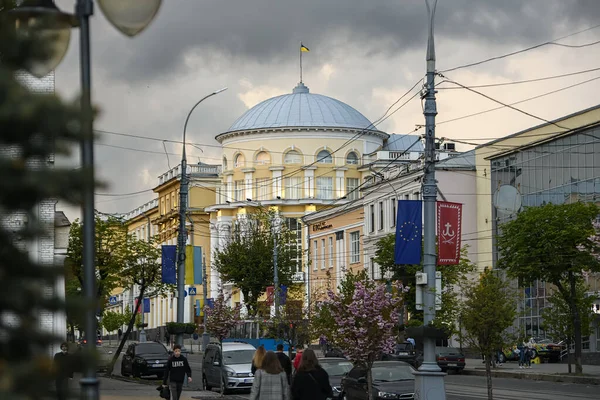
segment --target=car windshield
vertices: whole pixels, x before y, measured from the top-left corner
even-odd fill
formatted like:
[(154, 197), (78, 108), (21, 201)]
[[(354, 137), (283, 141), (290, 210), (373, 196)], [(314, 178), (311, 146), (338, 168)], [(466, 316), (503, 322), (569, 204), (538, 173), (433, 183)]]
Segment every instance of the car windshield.
[(136, 346), (136, 354), (141, 356), (153, 354), (152, 355), (168, 355), (166, 348), (162, 345), (158, 343), (144, 343)]
[(446, 347), (436, 347), (436, 353), (441, 354), (461, 354), (460, 350), (456, 348)]
[(255, 350), (235, 350), (233, 351), (228, 351), (224, 352), (224, 364), (230, 365), (239, 364), (250, 364), (254, 355)]
[(372, 369), (372, 376), (374, 382), (389, 382), (409, 380), (414, 380), (411, 367), (408, 365), (404, 365), (392, 364), (390, 365), (374, 365)]
[(329, 376), (342, 376), (351, 370), (353, 366), (351, 362), (347, 361), (338, 361), (334, 362), (328, 361), (320, 362), (321, 367), (327, 372)]
[(395, 348), (396, 351), (399, 352), (403, 352), (412, 351), (412, 344), (408, 343), (403, 343), (401, 344), (397, 344)]

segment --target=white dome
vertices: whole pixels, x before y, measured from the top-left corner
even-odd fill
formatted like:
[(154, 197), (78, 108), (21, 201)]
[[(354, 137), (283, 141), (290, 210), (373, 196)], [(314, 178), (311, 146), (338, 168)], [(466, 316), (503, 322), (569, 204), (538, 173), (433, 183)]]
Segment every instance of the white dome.
[(233, 123), (227, 132), (286, 127), (308, 127), (341, 128), (376, 130), (368, 119), (352, 107), (338, 100), (322, 95), (309, 93), (309, 89), (303, 83), (299, 83), (292, 93), (268, 99), (255, 106), (246, 112)]

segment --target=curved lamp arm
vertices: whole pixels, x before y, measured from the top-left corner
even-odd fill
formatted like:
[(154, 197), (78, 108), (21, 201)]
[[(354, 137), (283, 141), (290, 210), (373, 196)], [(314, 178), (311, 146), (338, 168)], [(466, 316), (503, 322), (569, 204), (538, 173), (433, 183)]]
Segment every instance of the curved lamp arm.
[(183, 133), (183, 154), (182, 158), (185, 159), (186, 157), (186, 151), (185, 147), (186, 143), (186, 135), (187, 125), (190, 117), (192, 113), (198, 105), (208, 98), (218, 94), (228, 89), (226, 86), (225, 88), (223, 88), (213, 92), (199, 100), (191, 109), (188, 114), (185, 121)]

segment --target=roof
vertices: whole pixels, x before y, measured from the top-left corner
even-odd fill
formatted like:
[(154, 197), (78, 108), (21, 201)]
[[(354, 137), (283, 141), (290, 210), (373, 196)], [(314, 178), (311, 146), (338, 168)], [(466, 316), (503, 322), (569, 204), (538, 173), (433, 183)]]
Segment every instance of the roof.
[(469, 150), (471, 151), (463, 152), (456, 156), (445, 159), (437, 163), (436, 168), (443, 169), (465, 169), (476, 170), (475, 150)]
[(387, 151), (406, 151), (409, 147), (411, 152), (424, 152), (424, 146), (421, 140), (421, 136), (419, 135), (395, 134), (391, 134), (389, 138), (385, 142), (382, 150)]
[(223, 342), (221, 345), (224, 352), (226, 351), (245, 350), (255, 350), (256, 348), (252, 345), (247, 343), (237, 342)]
[(246, 112), (233, 123), (228, 132), (270, 128), (297, 127), (350, 128), (355, 129), (367, 129), (376, 130), (368, 119), (355, 109), (341, 101), (323, 95), (310, 93), (308, 88), (301, 82), (294, 88), (292, 93), (270, 98), (258, 104)]
[(63, 211), (55, 211), (54, 216), (54, 226), (57, 227), (63, 227), (70, 226), (71, 224), (69, 220), (66, 216)]

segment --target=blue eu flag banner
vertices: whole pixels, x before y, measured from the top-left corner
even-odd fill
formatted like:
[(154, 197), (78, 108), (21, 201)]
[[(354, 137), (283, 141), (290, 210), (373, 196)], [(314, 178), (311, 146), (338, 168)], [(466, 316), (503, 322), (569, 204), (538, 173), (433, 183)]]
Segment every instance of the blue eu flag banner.
[(176, 284), (176, 255), (177, 251), (175, 245), (162, 245), (162, 283), (169, 284)]
[(422, 224), (422, 202), (419, 200), (403, 200), (398, 202), (395, 244), (395, 264), (404, 264), (413, 265), (421, 263)]

